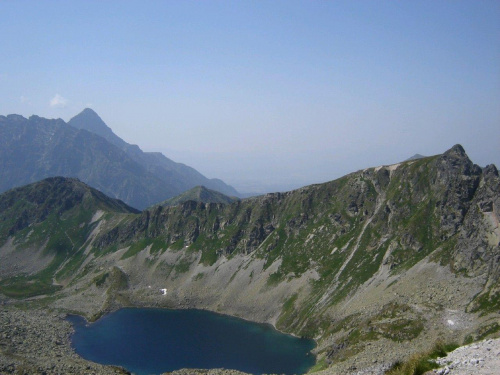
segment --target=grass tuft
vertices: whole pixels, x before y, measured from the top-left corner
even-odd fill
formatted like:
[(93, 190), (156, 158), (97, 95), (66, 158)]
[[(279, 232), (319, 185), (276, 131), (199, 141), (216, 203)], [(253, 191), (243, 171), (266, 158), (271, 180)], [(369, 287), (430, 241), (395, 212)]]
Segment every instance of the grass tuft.
[(417, 353), (405, 362), (396, 362), (389, 370), (385, 372), (385, 375), (422, 375), (429, 371), (439, 367), (439, 366), (433, 361), (439, 357), (443, 357), (458, 347), (458, 345), (453, 343), (445, 344), (442, 342), (438, 341), (431, 350), (423, 353)]

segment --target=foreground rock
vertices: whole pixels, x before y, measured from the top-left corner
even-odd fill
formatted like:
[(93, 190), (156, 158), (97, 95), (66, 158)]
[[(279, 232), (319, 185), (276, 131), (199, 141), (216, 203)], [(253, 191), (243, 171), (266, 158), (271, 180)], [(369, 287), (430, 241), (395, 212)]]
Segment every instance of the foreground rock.
[(500, 373), (500, 339), (490, 339), (459, 348), (450, 353), (445, 357), (437, 359), (437, 363), (443, 367), (433, 371), (439, 375), (474, 375), (478, 374), (485, 375), (496, 375)]

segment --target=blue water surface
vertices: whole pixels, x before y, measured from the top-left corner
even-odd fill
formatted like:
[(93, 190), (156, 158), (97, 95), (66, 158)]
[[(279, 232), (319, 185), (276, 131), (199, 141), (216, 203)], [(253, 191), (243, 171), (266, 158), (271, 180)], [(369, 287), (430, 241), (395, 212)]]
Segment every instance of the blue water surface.
[(234, 369), (253, 374), (271, 373), (284, 374), (304, 374), (315, 362), (315, 357), (309, 352), (315, 347), (314, 340), (302, 339), (280, 333), (269, 325), (253, 323), (240, 319), (201, 310), (177, 310), (134, 308), (125, 308), (105, 316), (94, 323), (88, 324), (83, 317), (71, 315), (67, 318), (74, 324), (75, 332), (72, 337), (72, 343), (77, 353), (84, 358), (103, 364), (119, 365), (136, 374), (158, 374), (183, 368), (219, 368)]

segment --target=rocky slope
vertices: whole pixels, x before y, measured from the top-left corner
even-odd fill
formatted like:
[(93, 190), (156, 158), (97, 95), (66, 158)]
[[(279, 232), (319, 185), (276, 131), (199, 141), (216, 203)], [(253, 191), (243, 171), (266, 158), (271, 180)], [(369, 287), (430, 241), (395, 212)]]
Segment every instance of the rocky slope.
[(459, 348), (450, 353), (445, 357), (439, 358), (436, 362), (443, 367), (433, 371), (436, 375), (473, 375), (477, 374), (486, 375), (497, 375), (500, 369), (500, 339), (489, 339), (480, 342), (465, 346)]
[(23, 310), (19, 309), (0, 309), (0, 374), (73, 374), (77, 375), (84, 374), (92, 375), (123, 374), (129, 374), (126, 370), (113, 366), (104, 366), (87, 361), (78, 356), (71, 347), (69, 342), (72, 326), (62, 315), (42, 309)]
[[(72, 254), (34, 270), (19, 261), (17, 274), (0, 269), (0, 290), (7, 302), (39, 294), (35, 302), (60, 311), (74, 311), (95, 319), (105, 312), (125, 305), (179, 308), (202, 308), (273, 324), (283, 331), (316, 338), (318, 363), (314, 369), (329, 374), (356, 372), (379, 373), (390, 364), (427, 349), (438, 339), (457, 342), (472, 341), (498, 334), (500, 330), (499, 268), (500, 260), (500, 180), (496, 166), (490, 165), (483, 169), (472, 163), (459, 144), (441, 155), (358, 171), (329, 183), (309, 186), (292, 192), (271, 194), (228, 204), (188, 201), (172, 207), (157, 206), (138, 214), (117, 212), (109, 208), (97, 208), (79, 220), (78, 228), (88, 228), (71, 232), (72, 223), (65, 221), (64, 231), (72, 242)], [(48, 233), (44, 222), (27, 221), (24, 229), (3, 232), (0, 256), (8, 257), (21, 251), (44, 255), (56, 253), (58, 248), (51, 239), (63, 233)], [(24, 288), (43, 279), (43, 288), (26, 293)], [(22, 213), (13, 205), (4, 210), (6, 216), (17, 216)], [(58, 204), (49, 200), (45, 206), (49, 212)], [(167, 296), (160, 293), (159, 288), (167, 288)]]
[(159, 153), (144, 153), (137, 146), (128, 144), (115, 135), (93, 111), (87, 110), (71, 120), (68, 124), (61, 120), (51, 120), (32, 115), (29, 119), (18, 115), (0, 116), (0, 168), (2, 172), (0, 183), (0, 192), (40, 180), (44, 178), (56, 176), (75, 177), (113, 197), (118, 198), (132, 206), (141, 209), (178, 195), (189, 189), (202, 184), (225, 193), (237, 195), (235, 190), (218, 179), (208, 179), (192, 168), (172, 161)]

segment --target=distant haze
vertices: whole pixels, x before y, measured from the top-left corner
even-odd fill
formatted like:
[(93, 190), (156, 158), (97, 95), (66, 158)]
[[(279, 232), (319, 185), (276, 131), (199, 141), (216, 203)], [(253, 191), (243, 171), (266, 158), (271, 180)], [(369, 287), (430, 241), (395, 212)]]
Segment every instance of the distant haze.
[(171, 159), (192, 166), (207, 176), (220, 178), (242, 192), (280, 190), (330, 180), (357, 169), (405, 160), (415, 154), (431, 155), (443, 152), (460, 142), (474, 162), (482, 166), (493, 162), (500, 167), (500, 1), (420, 1), (416, 2), (366, 1), (286, 1), (259, 2), (185, 1), (172, 2), (106, 1), (1, 1), (0, 46), (3, 57), (0, 67), (0, 115), (17, 113), (27, 117), (33, 114), (67, 121), (86, 107), (94, 109), (117, 135), (147, 151), (161, 151)]

